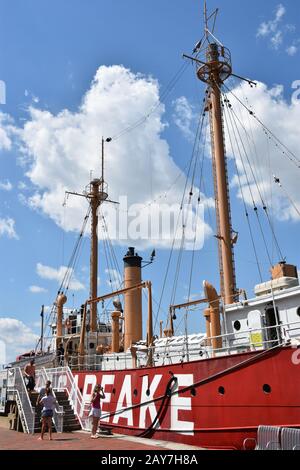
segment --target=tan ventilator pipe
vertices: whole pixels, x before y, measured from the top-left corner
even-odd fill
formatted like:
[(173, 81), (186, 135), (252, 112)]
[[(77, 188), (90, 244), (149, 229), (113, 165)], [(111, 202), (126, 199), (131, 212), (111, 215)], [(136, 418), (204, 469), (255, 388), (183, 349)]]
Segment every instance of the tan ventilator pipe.
[[(124, 298), (124, 351), (128, 350), (135, 343), (139, 341), (143, 338), (142, 333), (142, 294), (141, 289), (137, 289), (125, 293)], [(123, 260), (124, 262), (124, 287), (128, 288), (141, 283), (141, 264), (142, 258), (136, 254), (134, 248), (130, 247)]]
[(221, 327), (220, 318), (220, 304), (219, 297), (215, 288), (211, 284), (206, 281), (203, 283), (205, 295), (209, 303), (210, 319), (210, 331), (211, 343), (213, 350), (220, 349), (222, 348)]
[(210, 341), (211, 335), (211, 323), (210, 314), (211, 316), (210, 308), (208, 308), (204, 310), (203, 314), (205, 318), (206, 324), (206, 332), (207, 342), (207, 346), (210, 346), (211, 344), (211, 339)]
[(63, 323), (63, 305), (67, 302), (67, 298), (64, 294), (60, 293), (57, 297), (56, 301), (57, 311), (57, 334), (56, 332), (57, 340), (57, 346), (59, 345), (62, 339), (63, 335), (62, 327)]
[(112, 341), (111, 352), (114, 353), (119, 353), (120, 349), (120, 320), (121, 312), (119, 311), (115, 311), (111, 313), (112, 323)]

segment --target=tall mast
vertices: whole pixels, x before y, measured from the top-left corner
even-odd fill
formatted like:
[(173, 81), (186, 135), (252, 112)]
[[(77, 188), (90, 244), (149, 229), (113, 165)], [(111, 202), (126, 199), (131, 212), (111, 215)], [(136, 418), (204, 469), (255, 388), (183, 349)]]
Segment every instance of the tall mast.
[(204, 20), (205, 34), (206, 40), (208, 37), (208, 31), (207, 33), (208, 27), (208, 23), (207, 8), (207, 4), (206, 0), (204, 2)]
[[(98, 208), (101, 202), (99, 188), (100, 188), (101, 180), (95, 178), (91, 183), (91, 193), (90, 191), (91, 199), (90, 203), (91, 205), (91, 239), (90, 262), (90, 298), (97, 298), (98, 291), (97, 287), (98, 279)], [(97, 332), (97, 304), (92, 302), (90, 312), (90, 332)]]
[(197, 71), (197, 75), (200, 80), (208, 84), (208, 104), (210, 116), (211, 141), (213, 168), (217, 229), (216, 239), (218, 239), (221, 294), (226, 305), (234, 302), (236, 297), (236, 287), (235, 270), (231, 216), (229, 191), (223, 120), (221, 101), (221, 84), (232, 74), (231, 57), (230, 52), (215, 38), (208, 28), (208, 21), (216, 15), (218, 10), (208, 17), (206, 2), (205, 0), (204, 9), (205, 35), (207, 44), (204, 62), (194, 58), (192, 59), (201, 64)]
[(210, 96), (210, 116), (211, 140), (213, 163), (213, 170), (215, 193), (215, 199), (217, 226), (217, 236), (219, 248), (219, 260), (221, 287), (221, 294), (224, 299), (225, 304), (233, 304), (236, 293), (235, 266), (234, 263), (234, 254), (232, 240), (232, 229), (227, 167), (227, 161), (225, 151), (223, 119), (222, 113), (220, 88), (222, 83), (220, 70), (217, 66), (219, 62), (219, 47), (215, 44), (211, 44), (207, 51), (208, 63), (211, 67)]
[[(82, 193), (70, 192), (68, 191), (65, 193), (83, 197), (89, 200), (89, 202), (91, 209), (91, 230), (90, 263), (90, 298), (93, 299), (98, 297), (98, 212), (99, 206), (105, 201), (112, 202), (114, 201), (108, 201), (107, 186), (104, 180), (104, 140), (102, 137), (101, 154), (101, 178), (93, 179), (88, 186), (88, 190)], [(93, 302), (91, 305), (90, 316), (90, 330), (93, 334), (97, 332), (97, 303)], [(110, 142), (112, 138), (107, 138), (105, 142)]]
[[(101, 178), (92, 180), (90, 186), (91, 224), (91, 239), (90, 262), (90, 298), (93, 299), (98, 297), (98, 209), (102, 202), (107, 199), (108, 195), (105, 191), (104, 172), (104, 139), (102, 136), (101, 149)], [(97, 302), (92, 302), (90, 309), (90, 331), (93, 333), (97, 332)], [(107, 139), (109, 142), (111, 139)]]

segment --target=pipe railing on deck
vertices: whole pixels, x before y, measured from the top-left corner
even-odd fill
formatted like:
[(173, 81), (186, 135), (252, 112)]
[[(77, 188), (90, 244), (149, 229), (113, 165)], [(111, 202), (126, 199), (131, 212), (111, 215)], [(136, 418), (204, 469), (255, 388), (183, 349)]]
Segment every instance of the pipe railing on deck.
[[(248, 352), (267, 349), (277, 343), (280, 345), (286, 345), (292, 339), (291, 332), (299, 330), (299, 338), (300, 336), (300, 322), (289, 322), (285, 324), (273, 325), (268, 327), (252, 328), (242, 331), (229, 333), (214, 337), (210, 339), (222, 339), (222, 347), (218, 348), (214, 348), (208, 344), (209, 338), (203, 337), (199, 343), (186, 343), (185, 339), (180, 343), (172, 343), (173, 338), (167, 338), (165, 343), (156, 345), (151, 347), (153, 361), (153, 365), (162, 363), (161, 358), (164, 357), (163, 363), (168, 363), (175, 359), (177, 363), (187, 361), (186, 349), (188, 348), (190, 359), (195, 360), (209, 358), (218, 355), (226, 354), (230, 355), (242, 352)], [(73, 369), (80, 370), (108, 370), (129, 369), (133, 368), (131, 353), (128, 352), (124, 353), (114, 353), (103, 355), (98, 354), (88, 355), (75, 355), (69, 357), (68, 365)], [(147, 357), (150, 347), (143, 350), (137, 350), (137, 355), (138, 367), (145, 367), (147, 364)], [(273, 338), (268, 337), (267, 331), (277, 331), (280, 326), (280, 335)], [(140, 358), (144, 354), (145, 359)], [(255, 334), (260, 335), (255, 338)], [(298, 328), (293, 326), (298, 325)]]

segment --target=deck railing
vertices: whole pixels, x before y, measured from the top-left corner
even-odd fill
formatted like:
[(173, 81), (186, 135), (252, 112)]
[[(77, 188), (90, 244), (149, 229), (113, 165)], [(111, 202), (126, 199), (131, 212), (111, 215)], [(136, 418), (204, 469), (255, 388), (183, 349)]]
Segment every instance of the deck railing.
[[(178, 343), (177, 339), (173, 338), (165, 339), (164, 343), (152, 346), (153, 365), (170, 364), (191, 361), (219, 356), (236, 354), (240, 352), (252, 352), (262, 350), (281, 345), (289, 344), (295, 336), (295, 332), (299, 332), (300, 339), (300, 321), (296, 322), (282, 323), (266, 327), (252, 328), (242, 331), (229, 333), (209, 338), (204, 337), (198, 343), (192, 342), (186, 342), (186, 338), (182, 336), (182, 342)], [(68, 363), (69, 367), (74, 370), (121, 370), (133, 368), (133, 360), (130, 352), (126, 352), (101, 355), (97, 354), (79, 356), (78, 354), (68, 357)], [(148, 350), (137, 351), (137, 367), (144, 367), (147, 363)], [(222, 347), (218, 348), (212, 348), (213, 340), (222, 339)]]

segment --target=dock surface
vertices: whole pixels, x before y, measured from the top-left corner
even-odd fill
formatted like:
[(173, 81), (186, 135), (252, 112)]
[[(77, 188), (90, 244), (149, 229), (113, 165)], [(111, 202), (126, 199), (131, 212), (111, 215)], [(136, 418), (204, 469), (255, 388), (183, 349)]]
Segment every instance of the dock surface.
[(48, 434), (45, 435), (44, 440), (38, 440), (39, 434), (30, 435), (10, 430), (5, 427), (0, 427), (0, 450), (92, 450), (99, 451), (116, 450), (120, 451), (147, 450), (157, 451), (172, 450), (201, 450), (200, 448), (177, 443), (135, 437), (116, 434), (111, 436), (103, 435), (97, 439), (91, 439), (90, 433), (79, 431), (68, 433), (53, 433), (53, 441), (48, 440)]

